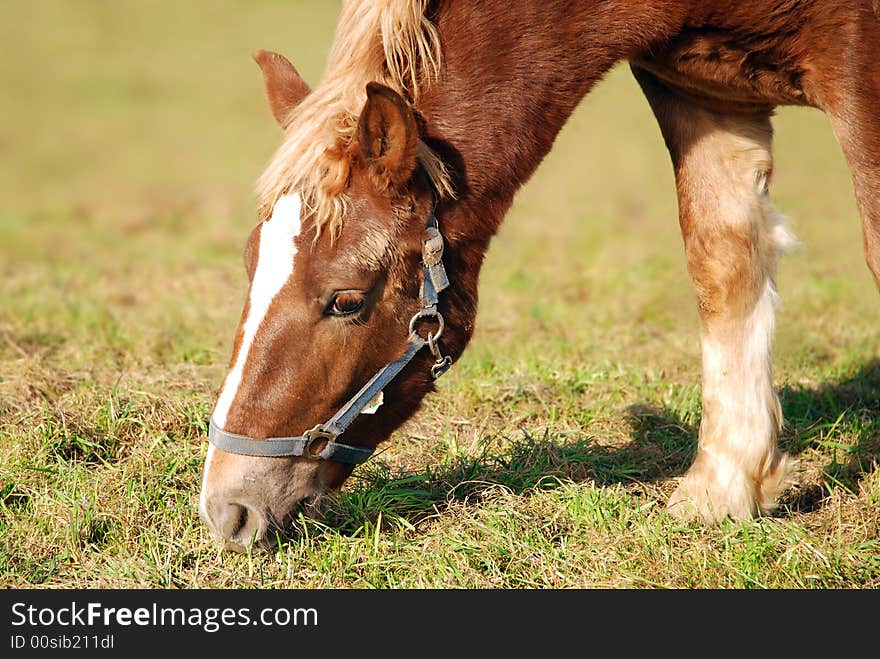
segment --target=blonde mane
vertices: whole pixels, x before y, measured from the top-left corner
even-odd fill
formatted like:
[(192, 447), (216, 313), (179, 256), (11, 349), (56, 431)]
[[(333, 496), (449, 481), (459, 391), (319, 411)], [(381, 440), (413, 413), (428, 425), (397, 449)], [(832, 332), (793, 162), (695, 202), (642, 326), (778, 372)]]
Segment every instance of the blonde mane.
[[(318, 86), (296, 107), (281, 144), (258, 181), (257, 189), (261, 213), (268, 214), (280, 196), (292, 189), (298, 191), (306, 208), (313, 212), (318, 232), (328, 227), (334, 235), (340, 228), (347, 201), (343, 191), (349, 175), (349, 162), (345, 153), (353, 140), (358, 117), (366, 98), (365, 88), (368, 81), (380, 82), (414, 99), (418, 98), (421, 85), (439, 77), (441, 66), (440, 40), (435, 27), (425, 16), (426, 0), (345, 0), (338, 23), (325, 74)], [(423, 166), (441, 196), (452, 194), (447, 172), (438, 156), (420, 141), (418, 152)]]

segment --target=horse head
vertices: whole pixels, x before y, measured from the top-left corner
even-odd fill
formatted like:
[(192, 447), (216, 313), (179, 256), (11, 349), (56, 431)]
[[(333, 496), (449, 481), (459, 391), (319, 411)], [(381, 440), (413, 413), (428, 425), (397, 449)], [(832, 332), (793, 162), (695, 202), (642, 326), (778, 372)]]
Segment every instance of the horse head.
[[(442, 258), (443, 240), (436, 221), (436, 163), (420, 139), (419, 126), (411, 106), (398, 92), (376, 81), (363, 87), (363, 104), (350, 126), (317, 155), (319, 190), (298, 189), (296, 184), (271, 198), (245, 244), (244, 262), (250, 284), (226, 375), (211, 418), (211, 440), (203, 471), (199, 513), (214, 533), (234, 549), (269, 544), (301, 509), (313, 509), (324, 494), (338, 489), (359, 462), (415, 412), (420, 402), (468, 339), (470, 322), (444, 322), (441, 292), (448, 284)], [(290, 132), (290, 122), (312, 93), (292, 65), (280, 54), (259, 51), (254, 56), (263, 71), (266, 93), (273, 116)]]

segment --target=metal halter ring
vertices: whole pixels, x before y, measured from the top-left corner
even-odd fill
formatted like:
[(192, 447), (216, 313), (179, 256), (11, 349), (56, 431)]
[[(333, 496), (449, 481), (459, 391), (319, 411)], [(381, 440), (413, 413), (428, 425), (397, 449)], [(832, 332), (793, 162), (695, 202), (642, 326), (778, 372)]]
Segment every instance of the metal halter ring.
[(443, 317), (441, 313), (435, 309), (422, 309), (414, 315), (410, 321), (409, 326), (409, 331), (410, 335), (416, 335), (415, 326), (418, 321), (424, 318), (435, 318), (438, 324), (438, 328), (435, 334), (429, 334), (427, 340), (429, 344), (435, 342), (439, 339), (443, 332), (445, 325)]
[(320, 453), (313, 453), (311, 449), (315, 441), (323, 439), (329, 442), (334, 439), (334, 435), (327, 431), (322, 424), (318, 424), (313, 428), (303, 434), (303, 438), (306, 439), (302, 455), (308, 459), (317, 461), (321, 459)]

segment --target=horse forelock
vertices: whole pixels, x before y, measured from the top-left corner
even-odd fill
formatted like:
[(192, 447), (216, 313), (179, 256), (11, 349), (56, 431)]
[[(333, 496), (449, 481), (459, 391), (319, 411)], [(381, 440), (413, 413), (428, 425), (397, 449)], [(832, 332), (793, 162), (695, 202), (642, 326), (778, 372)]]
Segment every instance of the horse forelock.
[[(343, 6), (324, 76), (319, 84), (295, 109), (280, 145), (258, 181), (257, 188), (261, 217), (268, 217), (277, 200), (290, 191), (298, 191), (305, 211), (311, 214), (318, 234), (328, 228), (333, 236), (338, 234), (348, 203), (345, 189), (351, 169), (352, 147), (355, 141), (358, 116), (366, 100), (366, 84), (372, 81), (379, 82), (414, 100), (418, 98), (422, 86), (439, 76), (441, 64), (440, 40), (435, 27), (424, 13), (429, 0), (348, 0)], [(418, 155), (423, 168), (441, 196), (452, 196), (452, 189), (448, 173), (442, 160), (421, 140), (418, 145)]]

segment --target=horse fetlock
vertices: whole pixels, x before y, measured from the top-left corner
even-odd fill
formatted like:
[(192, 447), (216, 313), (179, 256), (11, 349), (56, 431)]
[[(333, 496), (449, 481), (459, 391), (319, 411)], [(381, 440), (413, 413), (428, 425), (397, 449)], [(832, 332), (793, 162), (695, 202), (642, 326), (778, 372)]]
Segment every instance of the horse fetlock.
[(773, 513), (778, 504), (778, 498), (793, 482), (794, 460), (787, 454), (774, 449), (758, 469), (750, 469), (729, 455), (701, 451), (669, 500), (666, 508), (670, 513), (683, 518), (698, 518), (707, 523), (717, 523), (727, 517), (740, 520)]

